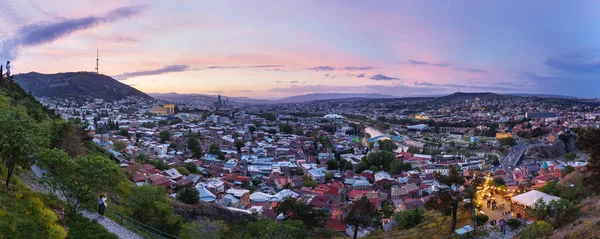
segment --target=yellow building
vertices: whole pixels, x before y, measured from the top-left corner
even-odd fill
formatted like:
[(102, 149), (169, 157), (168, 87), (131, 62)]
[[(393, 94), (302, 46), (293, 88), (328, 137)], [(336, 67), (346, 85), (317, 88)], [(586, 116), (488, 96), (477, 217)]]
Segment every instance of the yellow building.
[(153, 113), (158, 114), (165, 114), (170, 115), (174, 114), (174, 104), (166, 104), (162, 107), (154, 107), (153, 109)]
[(513, 137), (511, 133), (509, 132), (497, 132), (496, 135), (496, 139), (507, 138)]

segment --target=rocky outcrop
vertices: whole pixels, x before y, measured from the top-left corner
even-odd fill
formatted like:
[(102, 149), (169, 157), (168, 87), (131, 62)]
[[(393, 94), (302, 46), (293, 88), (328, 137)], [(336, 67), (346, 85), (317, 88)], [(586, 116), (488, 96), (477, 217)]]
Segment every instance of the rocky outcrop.
[(222, 207), (216, 204), (212, 203), (199, 202), (198, 204), (192, 205), (176, 202), (174, 205), (175, 209), (175, 213), (179, 214), (184, 221), (201, 220), (207, 218), (213, 220), (222, 220), (235, 223), (245, 223), (257, 221), (257, 218), (252, 215), (243, 212), (233, 211)]
[(550, 144), (536, 145), (529, 147), (529, 148), (526, 154), (527, 156), (535, 158), (554, 158), (559, 157), (565, 154), (566, 152), (565, 147), (565, 143), (561, 141), (558, 141), (558, 142), (554, 144)]

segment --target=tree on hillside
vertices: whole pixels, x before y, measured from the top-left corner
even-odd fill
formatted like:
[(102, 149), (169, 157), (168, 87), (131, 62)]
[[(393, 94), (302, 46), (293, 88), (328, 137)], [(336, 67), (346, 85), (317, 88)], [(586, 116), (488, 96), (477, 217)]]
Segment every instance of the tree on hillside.
[(566, 199), (554, 200), (547, 203), (540, 199), (528, 210), (528, 214), (536, 217), (540, 220), (544, 220), (546, 221), (556, 228), (563, 226), (569, 223), (575, 219), (579, 213), (578, 209), (574, 203)]
[(32, 164), (34, 156), (42, 146), (47, 143), (47, 137), (45, 137), (45, 131), (40, 124), (35, 123), (33, 119), (21, 108), (8, 107), (1, 110), (0, 117), (0, 159), (7, 169), (7, 174), (5, 186), (8, 187), (15, 168), (18, 166), (26, 168)]
[(418, 207), (415, 207), (417, 208), (411, 210), (407, 210), (395, 215), (394, 219), (398, 224), (401, 229), (409, 229), (414, 227), (421, 223), (424, 217), (425, 212), (422, 208)]
[(590, 127), (578, 134), (578, 139), (577, 144), (578, 148), (589, 156), (588, 163), (586, 167), (588, 174), (585, 180), (585, 185), (588, 185), (589, 188), (595, 192), (600, 192), (600, 180), (597, 179), (600, 178), (600, 129), (592, 128)]
[(320, 209), (313, 208), (312, 206), (308, 205), (303, 202), (291, 197), (287, 197), (276, 206), (275, 210), (277, 214), (283, 213), (286, 217), (286, 219), (302, 221), (306, 226), (313, 227), (323, 227), (328, 218), (324, 211)]
[(46, 184), (52, 187), (55, 191), (59, 191), (66, 199), (69, 213), (75, 213), (81, 204), (85, 204), (95, 199), (101, 193), (106, 193), (110, 191), (123, 180), (123, 175), (120, 169), (114, 162), (102, 155), (87, 155), (74, 160), (70, 158), (68, 154), (61, 150), (54, 149), (45, 151), (40, 154), (38, 163), (41, 168), (47, 169), (49, 173), (45, 174), (42, 181)]
[(347, 209), (347, 215), (345, 219), (344, 218), (345, 223), (351, 225), (354, 231), (353, 238), (356, 239), (358, 232), (359, 228), (363, 228), (370, 227), (376, 225), (378, 219), (379, 213), (375, 206), (370, 203), (369, 199), (363, 196), (362, 198), (353, 202), (349, 209)]
[(194, 204), (199, 202), (199, 194), (198, 190), (194, 187), (183, 187), (185, 188), (179, 190), (177, 193), (177, 199), (187, 204)]
[(436, 180), (442, 185), (447, 187), (438, 192), (430, 199), (426, 205), (429, 208), (438, 210), (444, 213), (451, 213), (452, 218), (452, 222), (450, 230), (452, 233), (456, 229), (456, 225), (457, 211), (459, 206), (459, 202), (463, 200), (467, 192), (460, 189), (465, 183), (465, 179), (459, 171), (457, 166), (451, 166), (450, 170), (448, 175), (436, 174)]
[(162, 142), (168, 141), (170, 139), (171, 135), (171, 133), (169, 131), (165, 130), (166, 131), (162, 131), (159, 133), (159, 137)]
[(134, 187), (131, 193), (132, 197), (129, 206), (132, 217), (141, 222), (158, 229), (173, 234), (177, 234), (183, 225), (180, 217), (174, 213), (174, 208), (164, 188), (154, 185), (146, 185), (144, 186)]

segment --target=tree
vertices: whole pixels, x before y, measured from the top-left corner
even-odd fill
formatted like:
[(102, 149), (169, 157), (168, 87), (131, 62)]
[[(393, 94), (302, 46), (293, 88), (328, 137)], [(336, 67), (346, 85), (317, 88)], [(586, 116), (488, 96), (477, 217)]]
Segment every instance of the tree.
[(303, 202), (291, 197), (288, 197), (276, 205), (275, 210), (277, 214), (283, 213), (286, 217), (286, 219), (293, 220), (298, 220), (303, 222), (303, 224), (309, 227), (323, 227), (328, 219), (327, 216), (323, 210), (315, 208), (310, 205), (308, 205)]
[(501, 138), (497, 141), (501, 144), (499, 145), (508, 146), (512, 146), (516, 145), (516, 140), (512, 137), (504, 137), (506, 138)]
[(221, 150), (219, 146), (213, 143), (209, 147), (209, 153), (212, 154), (217, 155), (221, 154)]
[(506, 184), (503, 178), (499, 177), (497, 177), (493, 179), (493, 183), (495, 187), (496, 186), (497, 187), (506, 185)]
[(173, 149), (177, 149), (177, 143), (173, 142), (171, 142), (169, 146), (169, 147)]
[(499, 159), (495, 158), (496, 159), (493, 159), (492, 165), (497, 167), (498, 166), (500, 165)]
[(190, 171), (186, 168), (183, 166), (179, 166), (181, 167), (177, 167), (176, 170), (183, 175), (187, 175), (186, 176), (190, 174)]
[(9, 107), (8, 109), (2, 109), (0, 116), (0, 159), (7, 169), (7, 174), (5, 186), (8, 187), (15, 168), (19, 166), (26, 168), (32, 164), (35, 155), (41, 147), (47, 143), (47, 138), (41, 124), (36, 123), (22, 108)]
[(389, 166), (389, 173), (394, 174), (399, 174), (403, 172), (403, 171), (407, 171), (412, 169), (412, 166), (409, 162), (405, 163), (401, 160), (396, 159), (392, 161)]
[(302, 168), (299, 167), (294, 170), (294, 175), (298, 175), (302, 176), (304, 174), (304, 170), (303, 172)]
[(159, 133), (159, 137), (162, 142), (168, 141), (170, 139), (171, 135), (171, 133), (169, 131), (165, 130), (166, 131), (162, 131)]
[(394, 152), (398, 147), (394, 141), (387, 139), (389, 140), (379, 140), (378, 142), (380, 146), (379, 145), (380, 150), (392, 152)]
[(345, 223), (351, 225), (354, 231), (353, 238), (356, 239), (358, 232), (359, 228), (362, 228), (374, 226), (377, 222), (379, 213), (374, 205), (370, 203), (369, 199), (363, 196), (362, 198), (353, 202), (349, 209), (347, 209), (347, 215), (345, 219), (344, 218)]
[(196, 139), (197, 138), (191, 137), (188, 140), (188, 149), (191, 150), (193, 157), (195, 157), (199, 158), (203, 156), (203, 153), (202, 148)]
[(241, 148), (245, 146), (245, 143), (244, 142), (240, 140), (236, 140), (234, 143), (235, 146), (239, 154), (240, 153), (241, 155)]
[(417, 154), (421, 153), (421, 149), (416, 147), (410, 146), (407, 150), (407, 152), (413, 154)]
[(546, 221), (556, 228), (558, 228), (569, 223), (574, 220), (577, 216), (579, 212), (575, 204), (570, 201), (565, 199), (553, 200), (547, 203), (540, 199), (528, 210), (529, 214), (536, 217), (540, 220), (544, 220)]
[(291, 125), (287, 124), (282, 124), (279, 126), (280, 132), (287, 134), (292, 134), (293, 132), (293, 127)]
[(199, 171), (196, 164), (193, 162), (189, 162), (185, 164), (184, 163), (183, 167), (188, 170), (189, 173), (194, 174), (199, 172)]
[(131, 193), (132, 197), (129, 204), (130, 211), (130, 215), (137, 220), (150, 226), (172, 234), (177, 234), (181, 228), (182, 224), (181, 218), (176, 214), (165, 189), (155, 185), (145, 185), (133, 188)]
[(415, 227), (422, 222), (425, 212), (422, 208), (418, 207), (414, 208), (416, 209), (407, 210), (395, 215), (394, 219), (398, 224), (401, 229), (409, 229)]
[(600, 129), (592, 128), (591, 127), (584, 130), (580, 133), (578, 135), (577, 145), (580, 150), (585, 153), (589, 156), (588, 163), (586, 166), (588, 173), (587, 177), (584, 181), (587, 186), (593, 191), (597, 193), (600, 192), (600, 180), (597, 179), (600, 178)]
[(452, 216), (452, 222), (450, 230), (452, 233), (456, 228), (456, 223), (457, 211), (459, 206), (459, 202), (463, 200), (466, 194), (466, 191), (461, 191), (459, 188), (465, 184), (465, 180), (463, 176), (459, 171), (457, 166), (451, 166), (450, 170), (448, 175), (436, 174), (436, 180), (442, 185), (446, 187), (437, 193), (429, 200), (427, 205), (442, 212), (448, 212), (449, 209)]
[(45, 151), (40, 154), (38, 163), (41, 168), (47, 169), (50, 173), (44, 174), (42, 181), (47, 185), (51, 186), (55, 191), (60, 192), (66, 200), (68, 207), (68, 212), (72, 213), (76, 212), (81, 204), (85, 204), (94, 200), (101, 193), (110, 192), (117, 185), (123, 181), (123, 175), (119, 167), (112, 161), (103, 155), (91, 154), (72, 160), (67, 153), (61, 150), (54, 149)]
[(384, 200), (381, 207), (380, 212), (385, 218), (389, 218), (393, 215), (394, 211), (394, 204), (387, 200)]
[(329, 182), (335, 178), (335, 175), (333, 173), (329, 172), (326, 174), (326, 182)]
[(114, 147), (116, 151), (120, 151), (126, 148), (127, 147), (127, 143), (126, 141), (118, 140), (114, 140), (113, 143), (113, 147)]
[(339, 169), (340, 166), (338, 161), (333, 159), (326, 161), (327, 167), (327, 169), (330, 170), (335, 170)]
[(229, 230), (226, 224), (222, 221), (215, 221), (207, 219), (203, 219), (199, 221), (195, 220), (184, 224), (180, 233), (181, 239), (214, 239), (225, 238), (224, 234)]
[(194, 187), (185, 187), (177, 192), (177, 199), (187, 204), (195, 204), (199, 202), (199, 194), (198, 190)]
[(551, 235), (554, 229), (550, 224), (544, 221), (537, 221), (532, 224), (528, 226), (518, 234), (518, 238), (521, 239), (527, 239), (546, 238)]
[(283, 231), (281, 228), (281, 224), (275, 220), (267, 219), (263, 219), (256, 222), (251, 222), (247, 224), (248, 233), (250, 238), (254, 239), (273, 238), (278, 238), (282, 232), (284, 233), (283, 238), (290, 239), (301, 239), (310, 238), (309, 233), (307, 226), (302, 223), (302, 221), (296, 220), (287, 220), (287, 219), (283, 221)]

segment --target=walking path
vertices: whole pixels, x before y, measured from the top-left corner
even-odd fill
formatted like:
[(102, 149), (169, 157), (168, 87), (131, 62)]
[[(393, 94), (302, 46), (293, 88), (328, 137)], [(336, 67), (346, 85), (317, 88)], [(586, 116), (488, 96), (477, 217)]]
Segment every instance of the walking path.
[[(144, 239), (144, 237), (121, 225), (108, 218), (98, 220), (98, 214), (94, 212), (91, 212), (85, 209), (81, 209), (80, 212), (83, 216), (91, 220), (97, 220), (99, 224), (106, 228), (110, 232), (115, 234), (121, 239)], [(24, 180), (29, 186), (30, 189), (37, 192), (48, 194), (56, 194), (55, 192), (45, 187), (39, 183), (37, 179), (40, 179), (43, 173), (36, 165), (32, 166), (32, 170), (35, 175), (38, 178), (36, 179), (29, 176), (32, 174), (23, 174), (21, 175)], [(59, 195), (57, 195), (60, 199), (64, 201), (64, 199)]]

